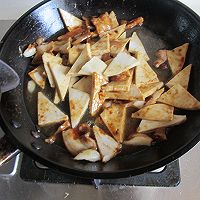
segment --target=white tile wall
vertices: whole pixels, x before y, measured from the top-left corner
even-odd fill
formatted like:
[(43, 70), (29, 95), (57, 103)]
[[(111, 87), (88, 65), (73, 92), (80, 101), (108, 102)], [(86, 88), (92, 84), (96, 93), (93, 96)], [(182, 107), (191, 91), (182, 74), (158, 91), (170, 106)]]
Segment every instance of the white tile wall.
[[(38, 3), (42, 1), (40, 0), (15, 0), (0, 0), (0, 20), (5, 20), (16, 19), (18, 18), (29, 9)], [(195, 12), (200, 14), (200, 0), (179, 0), (182, 2), (192, 8)]]

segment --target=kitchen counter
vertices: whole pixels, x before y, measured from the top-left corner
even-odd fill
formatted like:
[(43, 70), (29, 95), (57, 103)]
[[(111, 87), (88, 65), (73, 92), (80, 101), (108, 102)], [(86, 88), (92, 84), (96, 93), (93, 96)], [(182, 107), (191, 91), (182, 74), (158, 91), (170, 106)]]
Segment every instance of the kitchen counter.
[[(179, 199), (184, 200), (200, 200), (200, 177), (199, 179), (200, 171), (200, 142), (190, 151), (180, 158), (181, 182), (177, 187), (173, 188), (142, 187), (108, 186), (101, 186), (98, 191), (92, 186), (83, 185), (63, 184), (48, 184), (24, 182), (20, 180), (18, 176), (14, 176), (11, 181), (8, 182), (8, 179), (4, 178), (0, 178), (0, 192), (1, 196), (0, 199), (4, 197), (1, 195), (6, 193), (4, 200), (8, 199), (11, 200), (20, 200), (20, 193), (26, 199), (32, 200), (33, 199), (42, 200), (69, 199), (74, 200), (81, 199), (88, 200), (92, 199), (103, 200), (101, 199), (108, 200), (121, 200), (119, 199), (130, 200), (132, 199), (137, 200), (145, 199), (152, 200), (175, 200)], [(14, 21), (1, 21), (4, 20), (16, 20), (22, 14), (34, 5), (42, 1), (38, 0), (20, 0), (18, 1), (9, 0), (1, 2), (0, 13), (0, 38), (13, 22)], [(182, 0), (181, 2), (185, 3), (200, 15), (200, 1), (194, 0)], [(20, 182), (22, 186), (24, 187), (20, 186)], [(18, 181), (16, 184), (16, 180)]]

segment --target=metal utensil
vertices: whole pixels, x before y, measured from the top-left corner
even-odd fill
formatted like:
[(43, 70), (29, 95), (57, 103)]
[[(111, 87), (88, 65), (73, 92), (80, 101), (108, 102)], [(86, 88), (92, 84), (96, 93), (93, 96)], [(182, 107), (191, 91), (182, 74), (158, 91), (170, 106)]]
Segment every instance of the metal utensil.
[(0, 96), (1, 98), (1, 94), (8, 91), (13, 89), (17, 87), (20, 81), (18, 74), (14, 71), (11, 67), (1, 60), (0, 61)]
[[(17, 87), (20, 81), (18, 74), (14, 71), (11, 67), (1, 60), (0, 61), (0, 100), (1, 98), (2, 93), (9, 91)], [(7, 141), (6, 136), (2, 137), (4, 138), (0, 138), (0, 166), (9, 160), (17, 155), (20, 151), (17, 149)]]

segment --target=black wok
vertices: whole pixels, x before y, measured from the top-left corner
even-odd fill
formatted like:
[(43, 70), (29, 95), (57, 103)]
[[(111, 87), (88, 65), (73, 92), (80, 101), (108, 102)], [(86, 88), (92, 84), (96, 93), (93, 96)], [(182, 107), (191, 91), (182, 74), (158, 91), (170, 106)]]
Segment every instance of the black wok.
[[(148, 39), (148, 32), (158, 35), (157, 40), (163, 40), (162, 45), (156, 48), (174, 47), (186, 42), (190, 43), (189, 53), (187, 57), (186, 64), (193, 64), (190, 81), (189, 91), (198, 99), (200, 98), (200, 18), (191, 10), (179, 2), (172, 0), (106, 0), (102, 1), (94, 0), (53, 0), (51, 1), (44, 1), (29, 11), (24, 15), (11, 27), (2, 40), (0, 52), (0, 58), (11, 66), (18, 74), (20, 78), (20, 85), (14, 90), (3, 94), (0, 105), (1, 126), (9, 139), (15, 146), (35, 159), (45, 165), (70, 174), (87, 178), (111, 178), (126, 177), (143, 173), (160, 167), (176, 159), (185, 153), (190, 149), (199, 141), (200, 135), (200, 111), (181, 111), (181, 114), (186, 114), (188, 119), (185, 123), (169, 130), (167, 141), (160, 144), (131, 154), (118, 156), (106, 164), (81, 162), (74, 161), (71, 156), (62, 145), (53, 144), (49, 145), (44, 142), (45, 134), (41, 133), (41, 137), (37, 139), (31, 135), (31, 131), (36, 129), (35, 125), (37, 122), (31, 110), (36, 110), (35, 104), (31, 107), (28, 103), (28, 98), (26, 90), (27, 78), (27, 72), (30, 68), (30, 59), (26, 58), (20, 56), (19, 47), (23, 49), (27, 44), (31, 43), (41, 36), (46, 38), (50, 38), (54, 35), (60, 34), (64, 29), (63, 24), (58, 13), (57, 8), (62, 8), (79, 17), (83, 15), (86, 16), (98, 15), (106, 11), (114, 10), (119, 18), (128, 20), (139, 16), (143, 16), (145, 20), (144, 26), (148, 31), (142, 34)], [(156, 45), (154, 41), (148, 40), (148, 52), (154, 51)]]

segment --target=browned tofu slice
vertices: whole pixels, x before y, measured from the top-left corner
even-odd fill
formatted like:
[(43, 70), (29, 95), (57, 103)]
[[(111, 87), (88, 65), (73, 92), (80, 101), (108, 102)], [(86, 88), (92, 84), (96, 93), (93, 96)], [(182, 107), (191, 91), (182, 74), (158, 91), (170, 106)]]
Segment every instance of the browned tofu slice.
[(118, 75), (128, 70), (133, 68), (134, 67), (139, 65), (140, 63), (139, 61), (130, 55), (125, 52), (121, 52), (117, 54), (117, 55), (108, 66), (106, 69), (103, 74), (106, 76), (110, 77), (113, 76)]
[(46, 77), (44, 68), (43, 66), (39, 66), (30, 72), (28, 74), (38, 86), (40, 86), (43, 90), (45, 87)]
[(93, 130), (99, 151), (102, 157), (102, 162), (107, 162), (117, 155), (119, 152), (121, 148), (121, 144), (117, 143), (112, 137), (108, 135), (101, 129), (97, 126), (93, 126)]
[(76, 17), (70, 13), (64, 10), (59, 8), (58, 11), (59, 9), (60, 14), (65, 25), (68, 29), (70, 31), (71, 31), (76, 28), (82, 26), (83, 21), (80, 19)]
[(125, 38), (127, 39), (122, 39), (114, 40), (110, 41), (110, 52), (112, 56), (116, 56), (119, 52), (123, 52), (124, 51), (126, 46), (130, 39), (131, 38)]
[(45, 96), (42, 92), (39, 92), (38, 95), (38, 125), (40, 126), (44, 126), (52, 124), (60, 123), (64, 121), (68, 121), (69, 119), (67, 115), (65, 114), (58, 108), (46, 97)]
[(138, 87), (134, 84), (132, 84), (129, 91), (127, 92), (122, 91), (118, 92), (104, 91), (103, 94), (106, 100), (107, 99), (111, 99), (122, 100), (133, 101), (140, 100), (144, 100), (143, 96), (141, 92)]
[(173, 115), (174, 107), (168, 105), (162, 104), (155, 104), (153, 105), (145, 106), (145, 107), (136, 112), (132, 114), (132, 118), (145, 119), (145, 120), (160, 121), (169, 121), (173, 120)]
[(137, 59), (140, 60), (148, 61), (149, 59), (149, 57), (141, 41), (137, 35), (137, 34), (135, 31), (132, 35), (131, 39), (130, 40), (129, 47), (128, 51), (131, 53), (134, 53)]
[(107, 12), (103, 14), (98, 17), (92, 17), (91, 21), (94, 25), (95, 26), (98, 33), (99, 34), (103, 33), (112, 29), (112, 22), (110, 17), (108, 13)]
[(51, 87), (54, 88), (55, 88), (55, 84), (56, 85), (54, 81), (54, 79), (51, 72), (49, 68), (49, 63), (54, 64), (52, 63), (61, 64), (62, 62), (62, 58), (61, 58), (57, 56), (52, 55), (51, 53), (46, 53), (46, 52), (42, 55), (42, 59), (44, 64), (44, 68), (49, 81)]
[(64, 101), (65, 97), (69, 87), (70, 80), (70, 76), (66, 75), (70, 68), (65, 66), (61, 64), (53, 63), (49, 63), (49, 68), (54, 79), (54, 83), (56, 84), (56, 89), (58, 93), (61, 100)]
[(72, 66), (68, 73), (70, 75), (71, 75), (75, 76), (79, 74), (77, 74), (85, 63), (89, 61), (92, 57), (90, 45), (91, 44), (87, 43), (84, 48), (80, 55), (79, 56), (76, 60), (74, 64)]
[(133, 77), (133, 71), (135, 70), (131, 69), (133, 70), (129, 70), (130, 72), (129, 78), (128, 76), (127, 79), (122, 81), (112, 81), (107, 84), (101, 88), (105, 91), (116, 91), (118, 92), (123, 91), (128, 92), (130, 89), (132, 83)]
[(107, 66), (106, 63), (103, 62), (99, 57), (95, 56), (91, 59), (91, 60), (84, 64), (81, 69), (78, 73), (78, 74), (83, 75), (90, 75), (94, 72), (99, 73), (97, 74), (102, 74), (105, 70)]
[(178, 125), (186, 121), (186, 115), (174, 115), (173, 120), (166, 122), (156, 121), (146, 120), (142, 120), (137, 130), (138, 133), (148, 133), (153, 131), (157, 129), (164, 128), (172, 126)]
[(153, 94), (162, 87), (163, 87), (164, 83), (163, 85), (163, 82), (159, 82), (157, 83), (153, 83), (145, 85), (140, 86), (139, 89), (140, 90), (142, 94), (144, 99), (152, 95)]
[(74, 88), (80, 90), (89, 94), (91, 93), (92, 83), (91, 85), (92, 81), (92, 77), (90, 76), (86, 76), (82, 78), (78, 81), (72, 86)]
[(79, 57), (85, 46), (85, 44), (78, 44), (80, 45), (75, 45), (71, 48), (68, 50), (68, 60), (69, 64), (73, 65), (77, 59)]
[(152, 105), (156, 103), (159, 98), (164, 92), (164, 88), (163, 88), (159, 90), (154, 93), (151, 97), (146, 103), (145, 106)]
[(196, 110), (200, 109), (200, 102), (194, 97), (184, 88), (180, 85), (178, 84), (176, 84), (166, 92), (162, 94), (160, 98), (159, 97), (158, 102), (167, 104), (173, 106), (177, 108), (188, 110)]
[(100, 92), (101, 90), (101, 86), (107, 83), (108, 82), (103, 76), (98, 74), (95, 71), (92, 75), (92, 84), (91, 95), (89, 108), (90, 112), (91, 115), (94, 116), (96, 115), (102, 106), (104, 101), (105, 101), (104, 95), (103, 97)]
[(69, 91), (69, 100), (70, 112), (70, 116), (71, 120), (72, 128), (75, 128), (79, 123), (85, 113), (88, 108), (89, 103), (90, 99), (90, 97), (88, 93), (72, 88), (70, 88)]
[(192, 65), (190, 64), (181, 71), (166, 84), (167, 87), (170, 88), (174, 86), (175, 84), (179, 84), (187, 90), (188, 88), (188, 86), (190, 75)]
[(154, 71), (149, 65), (147, 62), (143, 61), (140, 65), (136, 67), (135, 72), (135, 83), (137, 86), (146, 85), (151, 83), (155, 83), (159, 82), (158, 76), (157, 75)]
[(110, 52), (110, 39), (108, 34), (99, 39), (96, 43), (91, 46), (91, 50), (92, 56), (102, 56), (102, 55)]
[(183, 44), (183, 45), (176, 48), (172, 50), (168, 50), (167, 53), (168, 62), (171, 69), (172, 73), (174, 76), (179, 73), (182, 69), (184, 65), (187, 51), (188, 49), (189, 43), (187, 43)]
[(123, 143), (124, 137), (125, 120), (126, 116), (126, 106), (122, 104), (115, 104), (113, 103), (111, 107), (104, 109), (104, 110), (100, 115), (104, 123), (107, 127), (113, 136), (116, 140), (117, 141), (121, 143), (122, 141)]
[(122, 24), (124, 25), (121, 25), (111, 30), (100, 34), (100, 37), (105, 36), (103, 35), (109, 34), (109, 36), (110, 40), (114, 40), (119, 38), (122, 34), (123, 33), (125, 32), (126, 24)]

